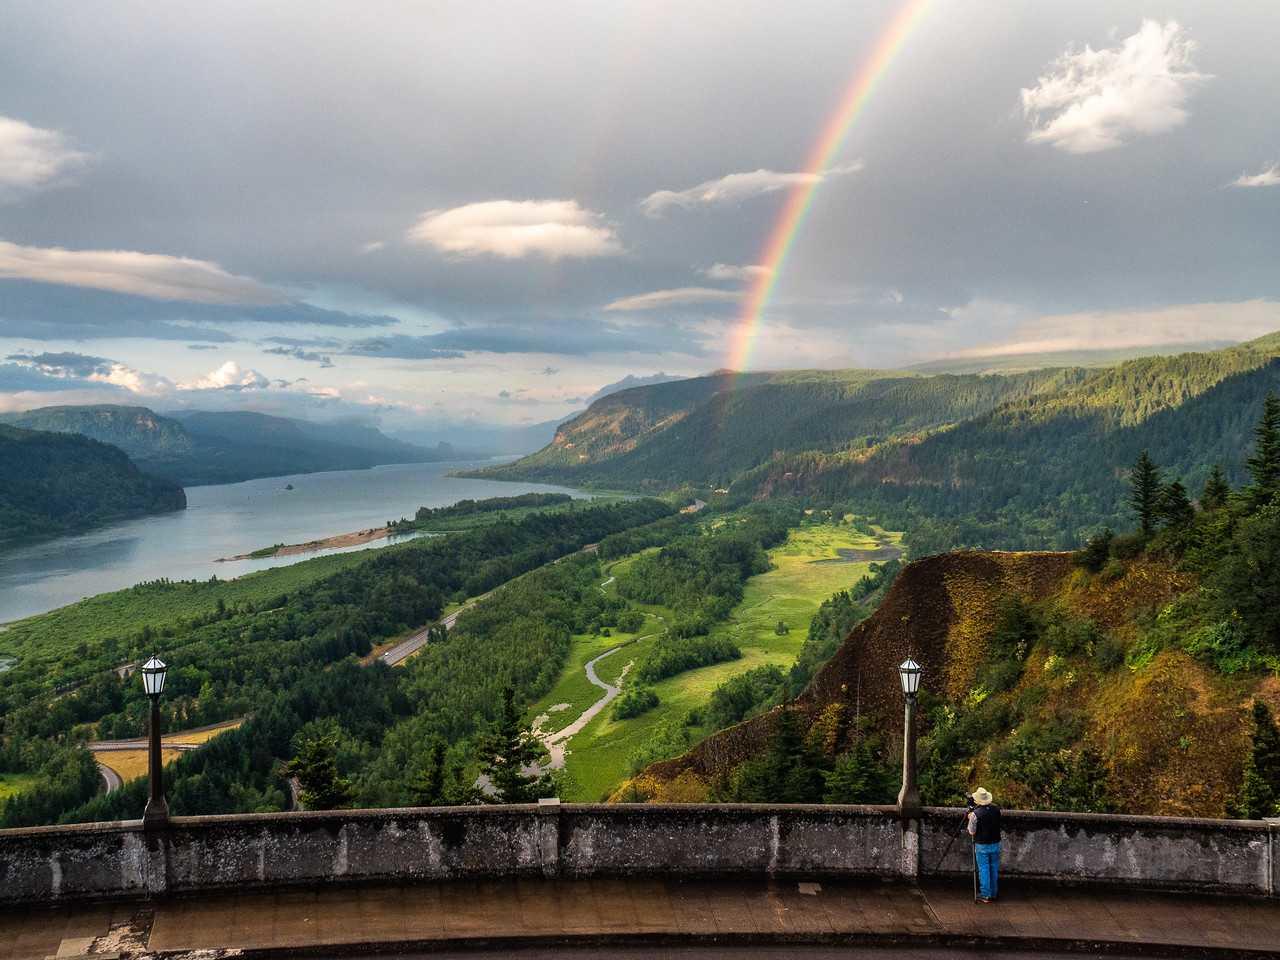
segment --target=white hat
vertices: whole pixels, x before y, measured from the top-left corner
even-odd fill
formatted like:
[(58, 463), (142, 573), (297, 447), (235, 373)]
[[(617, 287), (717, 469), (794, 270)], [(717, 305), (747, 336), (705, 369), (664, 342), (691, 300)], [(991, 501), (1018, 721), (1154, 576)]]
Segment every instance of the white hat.
[(989, 791), (982, 787), (978, 787), (974, 791), (972, 795), (975, 803), (983, 806), (991, 804), (993, 800), (993, 796)]

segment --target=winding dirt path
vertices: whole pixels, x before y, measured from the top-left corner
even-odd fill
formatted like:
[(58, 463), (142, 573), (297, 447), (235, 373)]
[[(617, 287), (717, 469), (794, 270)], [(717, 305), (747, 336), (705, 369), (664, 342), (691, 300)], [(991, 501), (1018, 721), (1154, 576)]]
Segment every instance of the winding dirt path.
[(634, 662), (630, 662), (623, 668), (616, 685), (603, 681), (596, 672), (595, 666), (606, 658), (645, 637), (641, 637), (616, 646), (600, 654), (585, 664), (585, 674), (589, 682), (603, 690), (604, 694), (581, 714), (573, 723), (555, 732), (537, 735), (547, 748), (551, 758), (546, 769), (564, 769), (567, 742), (583, 730), (587, 724), (603, 710), (620, 694), (624, 679)]

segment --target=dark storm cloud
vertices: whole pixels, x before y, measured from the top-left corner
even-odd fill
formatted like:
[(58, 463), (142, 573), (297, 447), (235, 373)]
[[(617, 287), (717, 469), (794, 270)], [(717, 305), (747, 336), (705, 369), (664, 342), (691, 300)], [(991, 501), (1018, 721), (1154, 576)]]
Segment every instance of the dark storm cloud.
[(113, 362), (105, 358), (70, 352), (45, 352), (38, 354), (10, 354), (5, 359), (26, 364), (48, 375), (79, 378), (87, 378), (95, 374), (105, 374), (110, 372)]
[(442, 359), (457, 358), (476, 352), (504, 354), (553, 354), (567, 356), (586, 356), (602, 354), (681, 352), (700, 355), (704, 349), (700, 343), (677, 336), (660, 335), (656, 328), (630, 330), (593, 323), (587, 320), (559, 321), (554, 327), (494, 326), (456, 329), (434, 334), (415, 336), (400, 334), (372, 338), (350, 344), (346, 352), (355, 355), (393, 357), (403, 359)]
[(0, 393), (33, 392), (55, 392), (78, 388), (104, 389), (113, 392), (120, 391), (120, 387), (89, 381), (79, 377), (60, 376), (45, 372), (39, 368), (15, 363), (0, 363)]
[(317, 363), (323, 368), (330, 368), (334, 366), (329, 356), (316, 351), (309, 351), (299, 347), (281, 347), (264, 348), (263, 353), (273, 355), (284, 356), (303, 361)]
[(244, 322), (281, 325), (309, 324), (356, 329), (388, 326), (397, 322), (391, 317), (348, 313), (297, 303), (269, 306), (235, 306), (157, 301), (123, 294), (16, 280), (0, 280), (0, 337), (41, 340), (81, 340), (106, 338), (139, 337), (162, 340), (225, 342), (235, 338), (217, 325)]

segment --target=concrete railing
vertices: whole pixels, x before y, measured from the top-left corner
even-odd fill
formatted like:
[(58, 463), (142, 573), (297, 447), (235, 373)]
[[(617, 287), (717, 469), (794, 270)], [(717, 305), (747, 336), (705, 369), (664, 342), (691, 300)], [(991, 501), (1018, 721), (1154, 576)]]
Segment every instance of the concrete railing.
[[(145, 833), (138, 821), (0, 831), (0, 902), (18, 903), (368, 880), (436, 880), (501, 876), (760, 875), (808, 877), (864, 876), (906, 880), (968, 872), (970, 855), (967, 837), (957, 840), (942, 864), (943, 851), (962, 820), (961, 810), (930, 809), (904, 828), (893, 807), (724, 805), (563, 805), (547, 801), (527, 806), (369, 810), (175, 818), (166, 829)], [(1226, 821), (1006, 812), (1002, 871), (1006, 876), (1258, 896), (1280, 896), (1280, 821)]]

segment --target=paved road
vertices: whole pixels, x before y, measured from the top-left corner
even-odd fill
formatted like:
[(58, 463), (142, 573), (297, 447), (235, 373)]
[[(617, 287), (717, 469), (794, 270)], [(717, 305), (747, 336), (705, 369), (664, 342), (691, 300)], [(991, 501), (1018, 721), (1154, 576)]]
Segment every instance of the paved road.
[(123, 784), (122, 778), (111, 768), (99, 762), (97, 764), (99, 772), (104, 782), (105, 788), (105, 793), (110, 793), (120, 788)]
[[(241, 724), (243, 718), (236, 719), (198, 727), (172, 734), (162, 736), (162, 745), (164, 749), (183, 750), (197, 750), (203, 743), (185, 743), (181, 738), (192, 734), (229, 728)], [(143, 737), (120, 740), (91, 741), (85, 745), (92, 752), (129, 751), (149, 748), (149, 738)]]
[[(382, 654), (377, 659), (389, 666), (396, 666), (415, 653), (428, 642), (430, 632), (438, 623), (432, 623), (424, 627)], [(459, 616), (477, 604), (485, 600), (503, 587), (499, 587), (469, 601), (456, 611), (437, 622), (447, 631), (453, 628)], [(597, 553), (598, 544), (589, 544), (579, 550), (556, 559), (551, 563), (558, 563), (578, 553)]]

